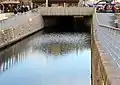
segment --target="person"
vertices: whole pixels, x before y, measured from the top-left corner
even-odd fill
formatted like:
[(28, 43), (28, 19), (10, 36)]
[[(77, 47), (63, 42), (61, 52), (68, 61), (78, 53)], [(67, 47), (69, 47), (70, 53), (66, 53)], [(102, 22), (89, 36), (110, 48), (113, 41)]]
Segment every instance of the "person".
[(25, 8), (25, 12), (29, 11), (27, 5)]
[(117, 29), (118, 27), (118, 19), (117, 19), (115, 20), (114, 21), (114, 22), (116, 26)]
[(24, 11), (24, 6), (21, 6), (20, 10), (22, 14)]
[(28, 4), (27, 6), (28, 12), (30, 10), (30, 6)]
[(107, 3), (104, 7), (104, 11), (107, 12), (107, 7), (108, 7)]
[(14, 14), (17, 14), (17, 10), (18, 9), (14, 8)]
[(112, 12), (115, 13), (115, 10), (113, 5), (112, 8)]

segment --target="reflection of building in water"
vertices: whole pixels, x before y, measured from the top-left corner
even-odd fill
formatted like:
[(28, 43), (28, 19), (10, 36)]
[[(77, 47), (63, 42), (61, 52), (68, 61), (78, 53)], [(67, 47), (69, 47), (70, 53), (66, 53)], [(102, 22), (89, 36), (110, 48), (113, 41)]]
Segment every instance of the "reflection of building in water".
[(61, 45), (57, 44), (54, 44), (50, 46), (51, 50), (50, 50), (52, 54), (59, 55), (61, 51)]
[[(17, 44), (10, 47), (0, 52), (0, 72), (3, 72), (10, 68), (11, 68), (15, 65), (22, 61), (26, 58), (26, 50), (25, 52), (26, 49), (25, 48), (27, 48), (28, 45), (27, 45), (26, 41), (30, 41), (26, 39), (26, 40), (23, 41), (18, 43)], [(24, 48), (22, 47), (26, 47)]]
[(22, 52), (17, 55), (14, 55), (14, 52), (11, 53), (13, 53), (12, 56), (7, 56), (10, 54), (7, 54), (4, 52), (0, 54), (1, 55), (0, 58), (0, 72), (3, 72), (12, 67), (16, 64), (24, 60), (25, 58), (25, 52)]
[(66, 54), (69, 52), (75, 51), (82, 50), (90, 48), (90, 44), (82, 43), (71, 44), (69, 43), (60, 43), (56, 44), (50, 43), (46, 43), (48, 44), (42, 44), (38, 46), (37, 45), (35, 49), (41, 51), (42, 51), (47, 54), (50, 55), (56, 55), (54, 56)]

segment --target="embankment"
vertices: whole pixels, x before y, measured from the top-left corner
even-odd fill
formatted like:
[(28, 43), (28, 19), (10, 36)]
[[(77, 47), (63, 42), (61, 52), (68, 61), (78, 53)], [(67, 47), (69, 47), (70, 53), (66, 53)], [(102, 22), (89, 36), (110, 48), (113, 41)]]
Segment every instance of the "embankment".
[[(21, 23), (21, 21), (19, 25), (17, 25), (15, 24), (8, 28), (1, 29), (0, 32), (0, 48), (2, 48), (11, 44), (29, 35), (43, 28), (44, 26), (44, 24), (42, 16), (39, 14), (35, 14), (37, 15), (33, 15), (31, 18), (24, 18), (24, 21), (26, 22)], [(30, 15), (28, 12), (28, 17)], [(17, 21), (16, 19), (14, 22)], [(21, 16), (20, 14), (19, 16)]]

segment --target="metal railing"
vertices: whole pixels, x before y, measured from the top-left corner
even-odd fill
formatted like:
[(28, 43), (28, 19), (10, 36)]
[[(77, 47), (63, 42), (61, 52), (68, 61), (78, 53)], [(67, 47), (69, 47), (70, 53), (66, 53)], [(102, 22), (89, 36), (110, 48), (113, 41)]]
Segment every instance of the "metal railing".
[[(109, 58), (111, 58), (113, 61), (115, 65), (115, 68), (119, 70), (120, 72), (120, 61), (119, 63), (120, 55), (120, 48), (119, 50), (120, 46), (120, 29), (118, 28), (113, 27), (101, 24), (100, 23), (99, 21), (98, 23), (98, 19), (96, 19), (98, 25), (99, 26), (95, 28), (96, 32), (95, 30), (95, 35), (96, 35), (100, 43), (100, 45), (102, 49), (103, 51), (104, 49), (104, 52), (108, 54)], [(95, 17), (97, 18), (97, 16)]]

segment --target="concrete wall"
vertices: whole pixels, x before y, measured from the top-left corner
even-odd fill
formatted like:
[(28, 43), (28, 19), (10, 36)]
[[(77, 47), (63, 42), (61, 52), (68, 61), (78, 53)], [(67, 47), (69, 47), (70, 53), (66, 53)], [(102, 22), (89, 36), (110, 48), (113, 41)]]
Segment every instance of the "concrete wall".
[(92, 52), (91, 55), (92, 53), (92, 60), (91, 58), (92, 62), (92, 65), (91, 63), (92, 67), (91, 69), (92, 71), (92, 85), (117, 85), (115, 84), (111, 84), (111, 81), (109, 77), (110, 74), (108, 72), (106, 68), (108, 68), (108, 65), (106, 64), (107, 58), (106, 57), (106, 53), (103, 52), (105, 51), (101, 49), (100, 43), (98, 37), (97, 39), (96, 28), (94, 27), (99, 27), (99, 25), (96, 20), (95, 18), (95, 14), (93, 17), (92, 30), (91, 28), (92, 32), (91, 31), (92, 35), (92, 39), (91, 37), (92, 43), (91, 41), (92, 45), (91, 43), (92, 47), (92, 50), (91, 48)]
[(59, 18), (52, 16), (43, 16), (44, 23), (44, 27), (51, 27), (57, 24), (57, 19)]
[(42, 16), (39, 14), (37, 15), (36, 15), (30, 19), (26, 22), (20, 25), (16, 25), (18, 26), (14, 25), (13, 27), (1, 30), (0, 31), (0, 48), (1, 48), (14, 42), (22, 38), (35, 32), (43, 28), (44, 26), (44, 24)]
[(111, 85), (113, 84), (110, 84), (109, 77), (108, 79), (108, 74), (106, 72), (105, 67), (102, 60), (101, 61), (101, 57), (104, 57), (104, 55), (101, 55), (100, 50), (99, 52), (98, 46), (99, 46), (96, 40), (93, 39), (92, 46), (92, 85)]
[(38, 11), (42, 14), (40, 15), (47, 16), (76, 16), (85, 15), (83, 16), (87, 15), (85, 16), (92, 15), (94, 12), (94, 8), (90, 7), (39, 7), (39, 10)]

